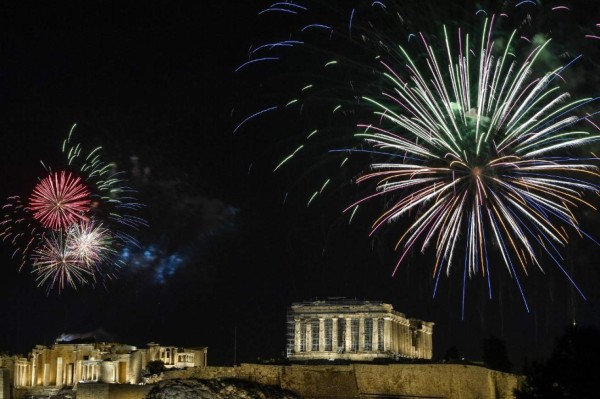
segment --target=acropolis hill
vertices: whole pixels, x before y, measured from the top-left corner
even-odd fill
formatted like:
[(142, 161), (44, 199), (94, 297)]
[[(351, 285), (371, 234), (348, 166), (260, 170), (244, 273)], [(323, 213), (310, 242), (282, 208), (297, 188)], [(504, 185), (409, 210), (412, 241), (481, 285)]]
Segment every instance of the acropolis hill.
[[(196, 379), (226, 381), (233, 379), (249, 381), (292, 392), (302, 398), (356, 399), (368, 397), (463, 398), (478, 398), (503, 399), (514, 398), (513, 392), (520, 382), (520, 376), (500, 372), (477, 366), (456, 364), (400, 364), (378, 365), (360, 364), (338, 365), (276, 365), (243, 364), (233, 367), (197, 367), (184, 370), (172, 370), (164, 372), (159, 381), (143, 385), (104, 383), (90, 383), (78, 384), (73, 392), (77, 399), (144, 399), (157, 386), (162, 382), (172, 380), (192, 381)], [(57, 395), (61, 390), (56, 387), (41, 387), (36, 391), (17, 389), (13, 390), (15, 396), (11, 396), (10, 382), (0, 378), (0, 399), (18, 399)], [(190, 383), (185, 383), (188, 396), (167, 395), (173, 399), (198, 397), (199, 392), (190, 391)]]
[[(381, 302), (338, 300), (293, 303), (288, 310), (287, 357), (285, 364), (243, 364), (231, 367), (210, 367), (207, 361), (208, 347), (185, 348), (149, 343), (147, 348), (109, 342), (59, 340), (49, 347), (37, 345), (28, 356), (0, 356), (0, 399), (70, 398), (88, 399), (153, 399), (157, 389), (175, 390), (155, 397), (178, 398), (180, 391), (191, 392), (188, 397), (200, 397), (193, 389), (206, 390), (198, 381), (247, 381), (279, 389), (304, 398), (363, 398), (367, 396), (381, 396), (435, 398), (513, 398), (521, 376), (496, 371), (475, 365), (431, 363), (433, 323), (407, 317)], [(165, 367), (162, 373), (149, 378), (150, 363), (158, 361)], [(221, 398), (217, 393), (210, 397)]]
[[(168, 372), (166, 378), (172, 379), (181, 378), (221, 379), (232, 378), (258, 382), (262, 384), (276, 386), (284, 390), (293, 392), (304, 398), (326, 398), (335, 399), (375, 397), (452, 398), (462, 399), (473, 398), (500, 399), (514, 398), (513, 392), (520, 382), (521, 377), (513, 374), (500, 372), (477, 366), (456, 364), (393, 364), (383, 365), (361, 364), (337, 365), (291, 365), (287, 366), (275, 365), (243, 364), (237, 367), (210, 367)], [(88, 396), (81, 397), (77, 399), (92, 399)]]

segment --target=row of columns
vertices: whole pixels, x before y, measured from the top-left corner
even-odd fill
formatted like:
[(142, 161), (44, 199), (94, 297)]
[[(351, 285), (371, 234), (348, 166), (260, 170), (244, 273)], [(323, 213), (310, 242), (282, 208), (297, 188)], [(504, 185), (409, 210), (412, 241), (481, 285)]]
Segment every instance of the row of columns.
[(82, 365), (82, 378), (81, 376), (82, 381), (90, 382), (93, 381), (98, 381), (99, 377), (99, 364), (95, 363), (86, 363)]
[(17, 362), (15, 365), (14, 370), (15, 375), (14, 378), (14, 382), (16, 386), (24, 386), (28, 385), (27, 371), (27, 367), (28, 368), (26, 363)]
[[(78, 361), (79, 367), (75, 369), (73, 364), (66, 364), (66, 371), (63, 363), (63, 359), (59, 357), (56, 361), (55, 373), (51, 376), (51, 368), (49, 363), (44, 363), (41, 376), (37, 376), (37, 367), (36, 363), (20, 362), (15, 362), (14, 373), (14, 382), (15, 386), (48, 386), (53, 385), (57, 386), (68, 385), (72, 385), (76, 381), (84, 381), (88, 382), (99, 381), (101, 377), (103, 382), (124, 382), (119, 380), (119, 372), (124, 365), (120, 362), (115, 362), (83, 361), (85, 362)], [(74, 373), (77, 374), (74, 379)]]
[(385, 336), (389, 335), (391, 322), (388, 318), (342, 317), (328, 318), (323, 317), (316, 319), (294, 319), (294, 353), (314, 351), (325, 352), (332, 351), (336, 352), (357, 351), (384, 351), (390, 349), (389, 343), (390, 339)]
[(431, 329), (418, 329), (412, 328), (408, 319), (397, 317), (355, 317), (343, 317), (295, 318), (294, 323), (294, 330), (293, 353), (312, 352), (391, 352), (401, 356), (412, 358), (431, 358), (432, 350)]
[[(57, 381), (51, 381), (50, 363), (43, 363), (42, 374), (38, 377), (37, 363), (17, 362), (15, 365), (14, 385), (18, 386), (46, 386), (53, 385), (60, 386), (73, 384), (73, 377), (74, 369), (73, 364), (67, 364), (66, 372), (63, 370), (64, 366), (61, 358), (56, 358), (56, 374), (54, 377)], [(84, 364), (82, 367), (82, 379), (90, 381), (97, 380), (98, 373), (97, 368), (96, 364), (93, 371), (90, 369), (90, 365)]]

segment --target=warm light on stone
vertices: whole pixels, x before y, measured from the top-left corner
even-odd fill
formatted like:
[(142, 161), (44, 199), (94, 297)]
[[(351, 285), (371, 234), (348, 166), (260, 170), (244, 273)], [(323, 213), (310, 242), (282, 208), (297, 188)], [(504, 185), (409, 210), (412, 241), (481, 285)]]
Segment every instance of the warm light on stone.
[(288, 311), (288, 325), (287, 358), (292, 361), (325, 359), (330, 361), (339, 359), (358, 361), (391, 358), (432, 359), (432, 336), (434, 323), (406, 317), (401, 313), (393, 310), (391, 305), (379, 302), (344, 300), (326, 300), (292, 304)]
[[(37, 345), (27, 357), (13, 356), (0, 356), (0, 369), (8, 370), (15, 389), (22, 392), (49, 392), (63, 388), (76, 388), (78, 384), (95, 383), (122, 384), (143, 384), (142, 371), (150, 361), (162, 360), (166, 369), (181, 369), (207, 366), (207, 347), (185, 348), (169, 346), (161, 346), (156, 343), (149, 343), (147, 349), (139, 349), (135, 346), (107, 342), (65, 343), (61, 341), (50, 346)], [(12, 396), (0, 395), (0, 399), (8, 399)]]

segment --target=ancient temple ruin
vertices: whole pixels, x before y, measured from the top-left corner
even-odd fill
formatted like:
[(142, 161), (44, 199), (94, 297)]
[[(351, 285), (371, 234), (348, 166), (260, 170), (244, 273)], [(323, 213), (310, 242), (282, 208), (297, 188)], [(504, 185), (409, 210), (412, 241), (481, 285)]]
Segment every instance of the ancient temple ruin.
[(294, 303), (289, 307), (287, 317), (287, 358), (291, 361), (331, 360), (366, 361), (378, 359), (396, 359), (400, 358), (421, 359), (432, 359), (432, 336), (434, 323), (406, 317), (403, 313), (395, 311), (391, 305), (382, 302), (349, 300), (343, 298)]
[(76, 389), (79, 384), (94, 383), (121, 384), (144, 384), (144, 371), (150, 361), (161, 361), (165, 369), (180, 369), (194, 367), (207, 367), (207, 347), (185, 348), (173, 346), (162, 346), (157, 343), (149, 343), (147, 348), (142, 349), (135, 346), (109, 342), (96, 342), (92, 340), (62, 341), (57, 340), (52, 346), (37, 345), (27, 357), (17, 356), (0, 356), (0, 399), (27, 396), (32, 397), (51, 396), (63, 388)]

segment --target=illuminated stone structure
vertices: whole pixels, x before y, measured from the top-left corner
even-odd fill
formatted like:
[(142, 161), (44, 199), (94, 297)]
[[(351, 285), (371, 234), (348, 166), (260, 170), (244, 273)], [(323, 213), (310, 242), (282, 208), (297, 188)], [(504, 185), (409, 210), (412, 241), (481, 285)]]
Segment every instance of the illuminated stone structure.
[(165, 368), (169, 369), (174, 368), (178, 369), (192, 367), (206, 367), (207, 363), (206, 360), (207, 348), (182, 348), (170, 346), (161, 346), (156, 343), (149, 343), (146, 351), (149, 360), (161, 360), (164, 364)]
[[(5, 377), (0, 387), (6, 389), (7, 382), (18, 391), (29, 390), (38, 391), (42, 388), (54, 389), (70, 387), (76, 389), (78, 384), (85, 383), (139, 384), (144, 382), (142, 372), (150, 361), (162, 360), (166, 369), (197, 367), (207, 367), (207, 348), (182, 348), (170, 346), (161, 346), (156, 343), (149, 343), (147, 349), (139, 349), (135, 346), (103, 342), (58, 342), (51, 346), (37, 345), (27, 357), (11, 356), (0, 357), (0, 372), (4, 368)], [(6, 395), (0, 391), (0, 399), (9, 399)]]
[(392, 306), (381, 302), (361, 301), (342, 299), (294, 303), (288, 308), (287, 356), (290, 361), (325, 360), (369, 361), (377, 359), (395, 359), (399, 358), (432, 359), (432, 336), (434, 323), (405, 317), (405, 315), (394, 310)]

